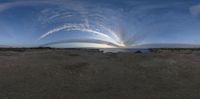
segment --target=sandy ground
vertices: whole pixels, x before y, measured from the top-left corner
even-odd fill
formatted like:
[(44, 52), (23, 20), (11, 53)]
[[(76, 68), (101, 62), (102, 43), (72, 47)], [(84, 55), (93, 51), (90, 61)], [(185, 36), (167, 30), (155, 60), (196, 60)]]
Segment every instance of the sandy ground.
[(31, 49), (33, 50), (0, 51), (0, 99), (200, 99), (200, 52), (186, 52), (188, 53), (166, 52), (145, 54), (123, 53), (114, 54), (110, 53), (105, 54), (96, 51), (76, 50), (62, 50), (40, 49)]

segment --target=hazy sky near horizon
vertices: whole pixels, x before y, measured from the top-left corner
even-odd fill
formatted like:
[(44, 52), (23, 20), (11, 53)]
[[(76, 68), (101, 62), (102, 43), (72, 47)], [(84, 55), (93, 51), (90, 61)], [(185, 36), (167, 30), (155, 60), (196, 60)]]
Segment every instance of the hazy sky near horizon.
[(51, 45), (57, 47), (105, 47), (113, 46), (122, 47), (130, 47), (145, 44), (196, 44), (200, 45), (200, 0), (0, 0), (0, 45), (5, 45), (19, 47), (29, 47), (45, 45), (49, 46)]

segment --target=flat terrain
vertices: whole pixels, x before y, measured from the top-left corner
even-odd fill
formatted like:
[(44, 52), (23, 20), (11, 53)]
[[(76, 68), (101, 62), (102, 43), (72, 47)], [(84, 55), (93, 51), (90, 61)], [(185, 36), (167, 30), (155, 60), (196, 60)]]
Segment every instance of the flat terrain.
[(146, 54), (138, 53), (139, 54), (131, 53), (104, 53), (93, 50), (58, 49), (20, 49), (16, 50), (0, 50), (0, 99), (200, 99), (200, 51), (196, 51), (186, 50), (182, 51), (176, 50), (172, 51), (166, 50), (158, 50), (154, 52)]

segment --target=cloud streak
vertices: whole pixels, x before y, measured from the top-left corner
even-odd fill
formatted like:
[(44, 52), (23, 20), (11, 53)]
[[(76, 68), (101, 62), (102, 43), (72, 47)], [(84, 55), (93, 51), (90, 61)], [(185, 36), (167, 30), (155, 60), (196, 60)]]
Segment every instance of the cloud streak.
[(40, 45), (41, 47), (45, 47), (59, 44), (63, 44), (74, 43), (81, 43), (79, 44), (84, 43), (90, 43), (93, 44), (91, 43), (96, 44), (102, 44), (103, 45), (104, 44), (110, 46), (114, 48), (119, 48), (122, 46), (118, 46), (120, 45), (107, 41), (98, 39), (67, 39), (69, 40), (65, 40), (53, 42), (47, 43)]
[(192, 14), (192, 15), (197, 16), (199, 16), (200, 14), (200, 3), (199, 5), (195, 5), (190, 8), (190, 10)]
[[(56, 34), (60, 32), (67, 31), (69, 34), (71, 30), (72, 31), (81, 32), (86, 33), (93, 34), (93, 36), (99, 36), (105, 38), (105, 40), (109, 40), (109, 41), (114, 43), (120, 46), (124, 47), (125, 45), (118, 32), (114, 31), (112, 27), (117, 28), (116, 25), (121, 23), (117, 23), (120, 19), (117, 17), (121, 15), (119, 15), (118, 10), (114, 10), (109, 8), (105, 8), (95, 7), (95, 5), (87, 2), (79, 2), (78, 4), (75, 2), (70, 2), (67, 4), (64, 5), (66, 6), (60, 6), (57, 8), (51, 9), (44, 9), (42, 12), (43, 15), (42, 16), (40, 19), (42, 20), (43, 25), (48, 25), (57, 23), (58, 24), (55, 28), (51, 29), (45, 33), (41, 35), (38, 39), (39, 40), (41, 40), (53, 34)], [(59, 21), (59, 20), (63, 20), (64, 21)], [(90, 9), (93, 8), (95, 9)]]
[(94, 30), (88, 27), (88, 24), (65, 24), (64, 26), (56, 28), (51, 30), (46, 33), (45, 33), (41, 36), (40, 37), (38, 40), (40, 40), (46, 38), (48, 36), (53, 34), (64, 30), (67, 31), (79, 31), (83, 32), (90, 33), (100, 36), (101, 36), (110, 40), (110, 42), (113, 42), (119, 46), (124, 46), (124, 45), (118, 42), (116, 41), (118, 40), (116, 40), (108, 35), (109, 34), (105, 34), (101, 32)]
[(4, 3), (0, 4), (0, 12), (2, 12), (14, 7), (21, 6), (33, 6), (43, 4), (53, 4), (51, 5), (61, 4), (58, 2), (48, 1), (44, 0), (38, 1), (28, 1), (20, 0), (22, 1), (17, 1)]

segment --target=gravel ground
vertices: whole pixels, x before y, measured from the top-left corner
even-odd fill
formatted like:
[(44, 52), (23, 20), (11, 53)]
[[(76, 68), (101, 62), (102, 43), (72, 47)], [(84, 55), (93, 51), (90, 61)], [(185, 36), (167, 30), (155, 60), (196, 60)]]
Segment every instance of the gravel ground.
[(63, 50), (49, 49), (32, 49), (28, 50), (18, 50), (14, 51), (10, 50), (0, 50), (0, 99), (200, 99), (200, 52), (181, 53), (166, 51), (158, 53), (141, 54), (127, 53), (107, 53), (105, 54), (97, 51), (64, 49)]

